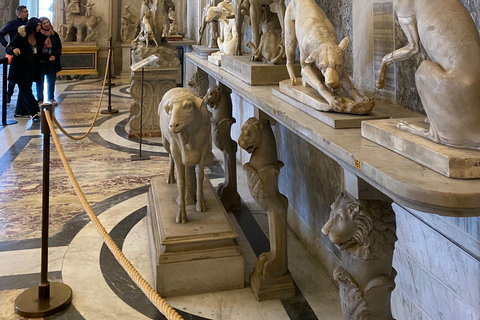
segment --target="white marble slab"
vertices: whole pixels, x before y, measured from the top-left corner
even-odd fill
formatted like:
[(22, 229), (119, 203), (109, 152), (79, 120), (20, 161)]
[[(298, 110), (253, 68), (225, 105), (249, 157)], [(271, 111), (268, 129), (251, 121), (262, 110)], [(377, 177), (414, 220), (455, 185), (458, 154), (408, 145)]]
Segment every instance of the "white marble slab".
[[(362, 123), (362, 136), (380, 145), (404, 156), (424, 166), (450, 178), (465, 179), (475, 179), (480, 178), (480, 151), (451, 147), (439, 144), (408, 132), (402, 131), (396, 127), (401, 120), (399, 119), (391, 119), (389, 120), (381, 120), (369, 121)], [(428, 125), (424, 121), (425, 117), (408, 118), (409, 123), (428, 129)]]
[[(237, 56), (223, 55), (221, 65), (222, 69), (237, 77), (249, 85), (256, 86), (274, 84), (285, 79), (289, 79), (286, 65), (276, 65), (266, 64), (262, 62), (250, 61), (250, 56), (248, 55)], [(300, 72), (300, 65), (298, 63), (293, 67), (298, 75)]]
[[(292, 87), (288, 85), (289, 80), (284, 80), (279, 83), (280, 91), (276, 89), (272, 89), (272, 94), (277, 97), (287, 102), (333, 128), (337, 129), (348, 128), (361, 128), (361, 122), (365, 120), (382, 119), (386, 119), (390, 117), (374, 110), (373, 112), (367, 115), (356, 115), (343, 113), (329, 112), (327, 111), (330, 107), (323, 98), (320, 97), (316, 91), (316, 98), (306, 92), (313, 88), (305, 88), (302, 86), (298, 86)], [(288, 94), (295, 90), (294, 98)], [(304, 98), (295, 99), (300, 96)]]

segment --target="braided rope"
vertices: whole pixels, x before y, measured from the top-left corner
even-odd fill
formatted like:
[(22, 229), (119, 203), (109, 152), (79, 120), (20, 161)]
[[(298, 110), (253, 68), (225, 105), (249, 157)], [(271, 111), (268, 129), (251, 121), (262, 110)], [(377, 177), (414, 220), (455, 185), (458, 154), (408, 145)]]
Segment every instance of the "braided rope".
[(99, 114), (102, 101), (106, 84), (107, 74), (110, 61), (111, 52), (110, 48), (107, 55), (107, 61), (104, 79), (103, 82), (101, 95), (96, 112), (95, 116), (90, 126), (90, 127), (85, 134), (79, 137), (75, 137), (68, 133), (61, 125), (56, 118), (54, 114), (52, 116), (53, 120), (55, 124), (63, 134), (64, 134), (69, 138), (73, 140), (81, 140), (88, 136), (88, 135), (92, 130), (97, 119)]
[(183, 318), (164, 300), (158, 294), (151, 286), (138, 272), (117, 246), (99, 220), (91, 208), (82, 191), (68, 163), (57, 136), (51, 117), (50, 112), (47, 110), (43, 113), (49, 126), (54, 142), (66, 171), (78, 197), (79, 197), (86, 212), (107, 246), (120, 264), (131, 278), (154, 305), (156, 308), (170, 320), (183, 320)]

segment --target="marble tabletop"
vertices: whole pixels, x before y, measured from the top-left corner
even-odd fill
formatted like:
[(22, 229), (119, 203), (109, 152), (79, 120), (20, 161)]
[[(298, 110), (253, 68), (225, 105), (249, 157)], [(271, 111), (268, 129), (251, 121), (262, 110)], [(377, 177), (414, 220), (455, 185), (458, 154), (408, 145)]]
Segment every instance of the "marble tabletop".
[[(196, 57), (191, 53), (186, 53), (186, 61), (192, 63), (230, 88), (237, 94), (310, 143), (336, 161), (345, 169), (353, 173), (373, 186), (389, 197), (398, 204), (421, 211), (450, 216), (480, 216), (480, 179), (467, 180), (450, 179), (362, 137), (360, 128), (344, 129), (334, 129), (273, 95), (271, 91), (279, 86), (250, 86), (242, 81), (206, 60), (202, 60)], [(394, 118), (407, 118), (419, 115), (408, 110), (381, 102), (377, 102), (375, 109)], [(354, 166), (361, 161), (361, 170)]]

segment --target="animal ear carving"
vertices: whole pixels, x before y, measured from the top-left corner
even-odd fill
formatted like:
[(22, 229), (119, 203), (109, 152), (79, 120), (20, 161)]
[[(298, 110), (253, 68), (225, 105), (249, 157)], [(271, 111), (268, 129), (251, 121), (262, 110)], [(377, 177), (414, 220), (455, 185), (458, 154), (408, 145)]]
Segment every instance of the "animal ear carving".
[(254, 123), (255, 128), (259, 130), (262, 130), (263, 128), (263, 124), (261, 122), (257, 121)]
[(354, 203), (350, 203), (348, 206), (348, 213), (350, 216), (354, 216), (354, 215), (358, 214), (358, 213), (360, 210), (360, 206), (358, 204)]
[(349, 39), (350, 38), (346, 37), (340, 42), (339, 47), (342, 51), (346, 51), (345, 50), (347, 47), (349, 43)]
[(170, 114), (170, 110), (171, 110), (169, 103), (167, 103), (163, 106), (165, 111), (167, 114)]

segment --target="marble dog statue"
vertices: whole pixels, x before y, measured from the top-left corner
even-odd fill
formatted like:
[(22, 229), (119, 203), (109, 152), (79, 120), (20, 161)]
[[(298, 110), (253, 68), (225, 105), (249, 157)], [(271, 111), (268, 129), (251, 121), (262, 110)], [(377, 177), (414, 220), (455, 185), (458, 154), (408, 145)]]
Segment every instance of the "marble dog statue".
[(202, 212), (206, 211), (203, 193), (204, 165), (206, 155), (211, 150), (211, 115), (202, 99), (195, 96), (192, 90), (184, 88), (172, 88), (164, 95), (159, 105), (158, 110), (163, 141), (163, 145), (169, 154), (170, 164), (167, 183), (175, 183), (174, 166), (178, 177), (177, 183), (179, 196), (178, 211), (176, 217), (176, 223), (187, 223), (186, 204), (194, 203), (195, 195), (195, 186), (194, 169), (196, 165), (196, 210)]
[(270, 244), (271, 251), (262, 253), (259, 257), (256, 262), (253, 273), (264, 279), (281, 277), (288, 274), (287, 251), (287, 217), (288, 199), (278, 191), (278, 177), (280, 170), (284, 165), (277, 157), (276, 142), (271, 128), (268, 122), (261, 122), (254, 118), (249, 118), (242, 127), (240, 136), (238, 140), (239, 146), (251, 154), (250, 161), (243, 166), (247, 176), (248, 187), (252, 196), (255, 200), (268, 214)]
[(416, 86), (430, 125), (429, 130), (407, 123), (398, 123), (397, 127), (404, 131), (410, 132), (441, 144), (456, 147), (480, 149), (480, 39), (478, 31), (469, 13), (460, 1), (453, 0), (430, 1), (426, 0), (394, 0), (393, 5), (400, 25), (408, 40), (408, 45), (388, 54), (383, 58), (379, 71), (377, 82), (377, 88), (384, 88), (386, 67), (393, 62), (406, 60), (420, 53), (420, 43), (423, 45), (430, 59), (422, 62), (415, 74)]
[[(285, 15), (285, 49), (287, 61), (287, 69), (292, 85), (296, 85), (297, 81), (293, 67), (297, 42), (299, 47), (302, 78), (303, 84), (307, 83), (316, 90), (328, 103), (331, 109), (326, 111), (333, 111), (342, 113), (363, 114), (370, 113), (375, 104), (373, 99), (362, 95), (359, 93), (343, 70), (344, 50), (348, 47), (349, 39), (345, 37), (339, 44), (335, 29), (321, 8), (312, 0), (291, 0), (287, 7)], [(341, 88), (348, 97), (344, 97), (337, 94)]]
[(283, 42), (282, 28), (277, 14), (273, 13), (268, 6), (264, 6), (261, 8), (262, 20), (262, 33), (260, 43), (257, 47), (253, 42), (248, 41), (246, 45), (252, 50), (252, 54), (249, 60), (256, 61), (262, 61), (269, 64), (280, 64), (285, 62), (284, 55), (285, 57), (285, 52)]
[(234, 55), (242, 55), (242, 48), (243, 34), (242, 29), (244, 18), (242, 12), (248, 10), (251, 20), (252, 31), (253, 37), (253, 43), (257, 48), (260, 44), (260, 27), (261, 7), (266, 6), (271, 4), (275, 4), (277, 14), (283, 30), (284, 21), (285, 13), (285, 0), (235, 0), (234, 10), (235, 14), (236, 22), (236, 29), (238, 32), (237, 40)]

